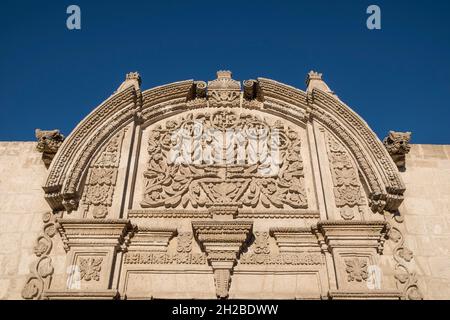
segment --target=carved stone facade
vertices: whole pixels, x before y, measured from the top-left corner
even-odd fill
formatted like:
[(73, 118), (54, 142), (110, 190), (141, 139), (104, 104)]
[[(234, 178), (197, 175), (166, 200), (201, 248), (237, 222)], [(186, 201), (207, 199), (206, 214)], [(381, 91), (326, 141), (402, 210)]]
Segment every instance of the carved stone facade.
[[(21, 279), (21, 297), (25, 299), (150, 299), (154, 298), (237, 299), (418, 299), (434, 297), (425, 278), (430, 277), (419, 242), (422, 236), (414, 233), (420, 226), (412, 204), (419, 190), (414, 179), (414, 159), (408, 163), (409, 135), (392, 132), (383, 144), (362, 119), (335, 95), (317, 72), (308, 73), (306, 92), (265, 78), (236, 81), (230, 71), (219, 71), (213, 81), (185, 81), (141, 91), (141, 76), (137, 73), (130, 73), (114, 94), (87, 116), (63, 142), (59, 132), (40, 132), (38, 149), (54, 155), (48, 170), (38, 161), (33, 170), (42, 170), (43, 193), (36, 196), (44, 214), (42, 222), (35, 222), (34, 246), (29, 248), (33, 263), (29, 274)], [(438, 223), (441, 238), (450, 239), (448, 216)], [(445, 261), (434, 260), (443, 267), (441, 281), (450, 280)], [(450, 168), (450, 149), (444, 152), (446, 164)], [(443, 194), (439, 200), (448, 204), (450, 194)]]

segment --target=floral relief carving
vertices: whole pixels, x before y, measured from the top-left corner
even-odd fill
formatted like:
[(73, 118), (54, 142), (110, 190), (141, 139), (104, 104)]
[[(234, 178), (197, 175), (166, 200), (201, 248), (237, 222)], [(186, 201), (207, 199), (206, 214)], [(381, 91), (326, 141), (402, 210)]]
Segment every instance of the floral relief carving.
[(193, 234), (190, 232), (182, 232), (178, 234), (177, 239), (177, 252), (180, 253), (190, 253), (192, 250), (192, 244)]
[(30, 274), (28, 277), (22, 290), (22, 297), (25, 299), (32, 299), (37, 300), (42, 299), (44, 290), (49, 288), (54, 269), (52, 264), (52, 260), (49, 256), (53, 246), (52, 239), (56, 233), (55, 221), (60, 215), (59, 213), (55, 214), (49, 212), (45, 212), (42, 219), (44, 223), (43, 232), (39, 235), (33, 250), (34, 253), (39, 259), (32, 265)]
[[(290, 208), (308, 208), (304, 183), (303, 163), (301, 156), (301, 143), (299, 134), (279, 121), (271, 125), (264, 120), (252, 115), (225, 110), (219, 110), (211, 113), (188, 114), (178, 121), (170, 120), (152, 130), (149, 135), (148, 146), (149, 161), (144, 176), (145, 189), (141, 206), (145, 208), (167, 207), (172, 209), (181, 205), (184, 209), (189, 205), (194, 208), (217, 204), (233, 203), (253, 208), (260, 204), (265, 207)], [(255, 159), (253, 155), (259, 155), (261, 148), (269, 151), (266, 159)], [(192, 140), (199, 136), (198, 142), (183, 148), (183, 138)], [(272, 136), (276, 136), (276, 147), (271, 141)], [(237, 132), (235, 136), (230, 136), (229, 132)], [(277, 159), (271, 159), (274, 154), (278, 155)], [(272, 168), (275, 163), (278, 168)]]
[(269, 233), (267, 232), (262, 232), (256, 231), (255, 233), (254, 252), (256, 254), (268, 254), (270, 253), (269, 248)]
[(347, 277), (348, 282), (357, 281), (357, 282), (361, 282), (367, 280), (368, 276), (368, 265), (366, 260), (358, 258), (354, 258), (350, 259), (345, 259), (346, 271), (348, 276)]
[(394, 277), (396, 280), (397, 288), (403, 291), (405, 298), (412, 300), (420, 300), (424, 298), (419, 288), (417, 276), (414, 272), (410, 272), (408, 267), (408, 263), (412, 261), (413, 257), (412, 251), (405, 246), (405, 240), (402, 233), (398, 227), (392, 226), (388, 234), (388, 238), (394, 242), (393, 256), (395, 261), (395, 273)]
[(121, 147), (125, 131), (123, 130), (115, 135), (112, 139), (94, 160), (91, 165), (88, 174), (83, 201), (86, 213), (91, 212), (93, 217), (98, 219), (107, 217), (109, 213), (109, 208), (111, 207), (114, 193), (114, 189), (117, 179)]
[(103, 258), (99, 257), (91, 257), (87, 258), (80, 258), (79, 262), (80, 278), (82, 280), (89, 281), (93, 280), (98, 281), (100, 280), (100, 275), (101, 267), (103, 260)]
[(341, 217), (346, 220), (350, 220), (354, 218), (354, 212), (353, 208), (359, 208), (362, 200), (361, 197), (361, 189), (357, 171), (354, 167), (350, 157), (343, 147), (335, 139), (329, 135), (327, 135), (327, 139), (329, 163), (334, 186), (334, 192), (336, 205), (340, 210)]

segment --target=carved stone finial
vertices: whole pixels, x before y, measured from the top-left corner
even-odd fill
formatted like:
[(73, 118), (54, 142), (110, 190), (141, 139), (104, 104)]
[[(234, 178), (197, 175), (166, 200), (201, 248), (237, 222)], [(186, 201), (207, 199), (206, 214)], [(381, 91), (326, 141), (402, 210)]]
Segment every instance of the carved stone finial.
[(334, 93), (328, 86), (322, 78), (322, 73), (319, 73), (315, 71), (310, 71), (307, 76), (306, 81), (307, 88), (306, 92), (312, 92), (313, 88), (319, 89), (327, 93), (334, 95)]
[(117, 90), (116, 93), (122, 92), (123, 91), (128, 88), (132, 86), (134, 86), (136, 90), (140, 89), (141, 82), (141, 78), (138, 72), (131, 72), (126, 75), (126, 79), (125, 80), (120, 86)]
[(384, 138), (383, 143), (387, 150), (390, 155), (399, 169), (405, 169), (405, 158), (406, 154), (410, 152), (410, 146), (409, 144), (411, 136), (411, 132), (401, 132), (389, 131), (388, 136)]
[(208, 82), (208, 90), (207, 94), (210, 106), (212, 107), (239, 106), (241, 91), (241, 85), (239, 81), (232, 79), (232, 71), (218, 71), (216, 79)]
[(65, 138), (58, 129), (52, 130), (47, 130), (35, 129), (35, 135), (38, 140), (37, 146), (36, 147), (38, 151), (42, 153), (42, 159), (47, 168), (51, 163), (51, 162)]

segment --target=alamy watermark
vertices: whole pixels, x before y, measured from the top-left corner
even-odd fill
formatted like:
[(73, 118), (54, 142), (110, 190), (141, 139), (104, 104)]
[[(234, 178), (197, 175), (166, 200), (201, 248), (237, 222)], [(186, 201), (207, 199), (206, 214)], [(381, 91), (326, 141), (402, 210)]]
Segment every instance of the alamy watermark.
[(366, 13), (370, 15), (367, 19), (366, 24), (367, 28), (370, 30), (380, 30), (381, 28), (381, 10), (379, 6), (377, 5), (371, 5), (367, 7)]
[(69, 30), (80, 30), (81, 28), (81, 10), (79, 6), (77, 5), (71, 5), (67, 7), (66, 12), (69, 16), (68, 16), (66, 21), (66, 25)]

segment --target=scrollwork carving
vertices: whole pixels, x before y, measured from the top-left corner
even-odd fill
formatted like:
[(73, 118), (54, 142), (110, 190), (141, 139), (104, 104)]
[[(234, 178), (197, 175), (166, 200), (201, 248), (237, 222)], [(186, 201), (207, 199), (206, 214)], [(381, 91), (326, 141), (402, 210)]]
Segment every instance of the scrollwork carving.
[(22, 293), (22, 297), (25, 299), (32, 299), (37, 300), (42, 299), (43, 291), (49, 288), (53, 272), (52, 260), (49, 256), (52, 248), (52, 237), (55, 235), (56, 231), (55, 223), (56, 219), (60, 214), (54, 214), (50, 212), (45, 212), (42, 219), (44, 223), (43, 230), (39, 236), (33, 249), (33, 251), (39, 259), (31, 266), (31, 272), (26, 281)]

